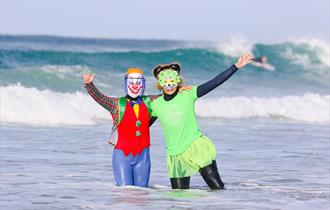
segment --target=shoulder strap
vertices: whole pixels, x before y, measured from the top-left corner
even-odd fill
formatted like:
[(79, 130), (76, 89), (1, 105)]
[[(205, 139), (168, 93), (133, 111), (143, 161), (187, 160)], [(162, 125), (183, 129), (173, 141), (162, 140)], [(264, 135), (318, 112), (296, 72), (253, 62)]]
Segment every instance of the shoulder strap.
[(125, 111), (126, 103), (126, 97), (120, 97), (118, 100), (118, 119), (117, 126), (119, 125), (123, 117)]
[(152, 110), (151, 107), (151, 102), (149, 97), (143, 95), (142, 97), (141, 97), (143, 102), (144, 102), (147, 107), (150, 117), (151, 115)]

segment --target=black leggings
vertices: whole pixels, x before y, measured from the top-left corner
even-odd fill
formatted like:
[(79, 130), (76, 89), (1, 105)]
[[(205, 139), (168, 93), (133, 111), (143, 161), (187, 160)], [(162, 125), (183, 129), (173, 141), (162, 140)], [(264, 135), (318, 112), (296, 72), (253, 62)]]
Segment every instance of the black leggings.
[[(224, 184), (221, 179), (220, 177), (216, 163), (216, 161), (212, 161), (212, 164), (200, 169), (200, 173), (207, 185), (212, 189), (224, 189)], [(183, 177), (179, 178), (170, 178), (172, 189), (189, 189), (190, 185), (190, 177)]]

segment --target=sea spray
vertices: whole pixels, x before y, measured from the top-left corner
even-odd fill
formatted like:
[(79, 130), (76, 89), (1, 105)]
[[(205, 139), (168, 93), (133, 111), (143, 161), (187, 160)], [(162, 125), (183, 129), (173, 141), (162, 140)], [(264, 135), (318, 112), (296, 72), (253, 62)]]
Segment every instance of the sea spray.
[[(1, 122), (8, 124), (23, 124), (53, 126), (70, 125), (91, 125), (103, 121), (112, 120), (110, 113), (100, 106), (85, 92), (63, 93), (46, 90), (39, 90), (35, 88), (27, 88), (19, 84), (5, 87), (0, 87), (1, 95)], [(330, 106), (330, 95), (320, 95), (316, 93), (306, 93), (301, 96), (286, 96), (282, 98), (278, 98), (272, 97), (268, 98), (248, 97), (221, 97), (209, 99), (202, 98), (197, 101), (196, 108), (197, 116), (209, 118), (215, 118), (232, 119), (262, 117), (265, 118), (280, 118), (305, 122), (311, 122), (328, 123), (330, 114), (329, 108)]]

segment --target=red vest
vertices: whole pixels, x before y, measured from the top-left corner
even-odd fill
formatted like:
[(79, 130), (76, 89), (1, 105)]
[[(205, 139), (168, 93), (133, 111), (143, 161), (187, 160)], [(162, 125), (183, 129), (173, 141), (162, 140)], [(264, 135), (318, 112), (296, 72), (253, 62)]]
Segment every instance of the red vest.
[(133, 156), (141, 153), (143, 149), (149, 147), (150, 145), (149, 121), (150, 118), (148, 110), (144, 102), (139, 105), (139, 115), (138, 119), (133, 109), (130, 105), (126, 99), (126, 104), (125, 111), (123, 115), (122, 119), (117, 127), (118, 131), (118, 139), (117, 143), (115, 147), (116, 148), (123, 151), (127, 157), (131, 152)]

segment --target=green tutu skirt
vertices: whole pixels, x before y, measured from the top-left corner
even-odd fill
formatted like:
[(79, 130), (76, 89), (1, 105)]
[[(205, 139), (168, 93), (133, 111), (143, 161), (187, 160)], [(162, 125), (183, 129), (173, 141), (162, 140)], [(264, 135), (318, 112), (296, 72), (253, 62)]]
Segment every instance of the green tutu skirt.
[(216, 149), (214, 145), (209, 138), (205, 136), (202, 136), (197, 139), (183, 152), (177, 155), (167, 155), (167, 161), (168, 173), (170, 178), (174, 178), (187, 177), (192, 175), (199, 171), (202, 168), (211, 164), (216, 158)]

